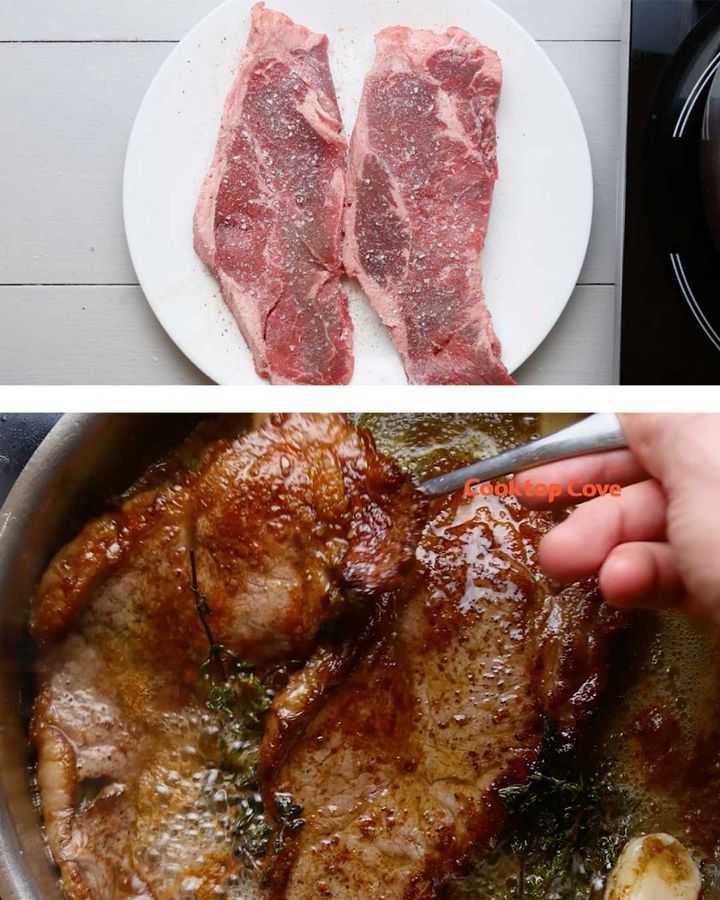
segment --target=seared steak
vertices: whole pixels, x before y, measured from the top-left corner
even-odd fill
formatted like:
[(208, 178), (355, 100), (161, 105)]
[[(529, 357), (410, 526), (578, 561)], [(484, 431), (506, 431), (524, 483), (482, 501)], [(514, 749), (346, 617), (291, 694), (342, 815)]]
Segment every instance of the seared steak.
[(409, 601), (398, 605), (384, 630), (343, 684), (328, 692), (322, 705), (312, 693), (313, 709), (299, 739), (297, 725), (287, 731), (289, 746), (279, 747), (275, 718), (300, 720), (298, 676), (289, 697), (279, 696), (266, 731), (270, 763), (265, 768), (267, 798), (288, 793), (303, 807), (306, 825), (271, 863), (269, 896), (291, 900), (370, 897), (380, 900), (431, 897), (445, 878), (456, 872), (470, 849), (497, 836), (505, 818), (496, 792), (503, 784), (522, 782), (539, 754), (547, 714), (566, 731), (573, 731), (580, 715), (592, 708), (603, 679), (607, 642), (619, 619), (601, 606), (594, 584), (576, 588), (573, 595), (554, 595), (547, 584), (532, 574), (536, 540), (548, 523), (542, 517), (525, 513), (513, 501), (483, 500), (467, 504), (458, 498), (448, 501), (425, 531), (418, 552), (417, 588)]
[(200, 670), (210, 651), (192, 588), (191, 551), (214, 639), (232, 653), (260, 662), (307, 656), (320, 625), (342, 613), (349, 597), (354, 615), (373, 610), (372, 591), (396, 587), (412, 556), (419, 531), (421, 506), (408, 482), (393, 463), (377, 455), (371, 437), (352, 428), (342, 416), (278, 416), (250, 434), (211, 443), (167, 484), (145, 491), (90, 525), (53, 560), (35, 596), (32, 629), (40, 644), (39, 687), (31, 731), (38, 755), (38, 780), (50, 847), (61, 869), (66, 893), (74, 900), (128, 898), (175, 900), (199, 884), (207, 897), (233, 877), (227, 897), (247, 898), (238, 880), (242, 868), (233, 851), (217, 724), (208, 711)]
[(291, 416), (247, 436), (217, 456), (200, 480), (194, 494), (194, 539), (200, 584), (217, 616), (213, 620), (217, 638), (243, 656), (255, 659), (306, 653), (320, 625), (340, 612), (346, 591), (374, 593), (394, 588), (412, 560), (422, 521), (419, 512), (423, 503), (394, 463), (377, 454), (370, 436), (351, 427), (342, 416)]

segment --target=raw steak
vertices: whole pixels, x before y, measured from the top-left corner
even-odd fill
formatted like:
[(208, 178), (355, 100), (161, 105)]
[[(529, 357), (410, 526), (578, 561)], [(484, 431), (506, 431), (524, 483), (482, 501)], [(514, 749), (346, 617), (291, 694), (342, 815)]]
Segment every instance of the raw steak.
[(328, 61), (328, 37), (313, 33), (260, 3), (253, 8), (251, 36), (226, 105), (214, 161), (202, 190), (195, 217), (195, 248), (220, 284), (224, 300), (232, 312), (252, 352), (258, 374), (277, 384), (332, 384), (349, 382), (353, 373), (352, 328), (347, 299), (340, 286), (342, 213), (345, 193), (346, 144)]
[[(482, 499), (465, 505), (456, 495), (425, 530), (418, 552), (418, 587), (407, 603), (401, 603), (350, 675), (337, 687), (334, 668), (320, 654), (295, 677), (284, 696), (278, 697), (266, 727), (263, 768), (268, 799), (288, 791), (304, 810), (305, 825), (270, 865), (267, 896), (277, 900), (354, 900), (359, 897), (408, 900), (433, 897), (445, 878), (457, 872), (471, 847), (491, 845), (504, 823), (505, 813), (496, 788), (525, 781), (541, 747), (546, 717), (571, 739), (580, 720), (594, 707), (605, 680), (609, 639), (622, 617), (603, 605), (591, 581), (558, 592), (534, 574), (537, 539), (548, 523), (520, 509), (515, 500)], [(325, 683), (330, 683), (324, 705), (317, 698)], [(308, 718), (303, 724), (302, 699), (308, 707)]]
[(500, 358), (500, 346), (484, 301), (480, 262), (497, 174), (495, 117), (502, 81), (501, 64), (497, 54), (460, 29), (451, 27), (444, 35), (396, 26), (378, 34), (376, 61), (366, 81), (351, 146), (344, 258), (347, 274), (358, 278), (369, 299), (391, 333), (411, 383), (442, 384), (513, 383)]

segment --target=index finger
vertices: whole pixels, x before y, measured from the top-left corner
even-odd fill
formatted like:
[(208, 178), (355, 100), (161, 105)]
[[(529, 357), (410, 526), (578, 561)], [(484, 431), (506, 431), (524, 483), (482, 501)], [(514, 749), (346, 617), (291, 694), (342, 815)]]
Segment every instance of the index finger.
[[(577, 496), (571, 496), (569, 492), (570, 484), (594, 484), (627, 486), (646, 479), (648, 474), (631, 450), (616, 450), (562, 461), (531, 469), (515, 476), (513, 482), (518, 490), (518, 498), (522, 504), (529, 508), (538, 509), (556, 508), (571, 505), (576, 505), (579, 501)], [(541, 497), (522, 489), (525, 482), (531, 482), (535, 485), (557, 486), (552, 495), (556, 498), (551, 502), (546, 491)]]

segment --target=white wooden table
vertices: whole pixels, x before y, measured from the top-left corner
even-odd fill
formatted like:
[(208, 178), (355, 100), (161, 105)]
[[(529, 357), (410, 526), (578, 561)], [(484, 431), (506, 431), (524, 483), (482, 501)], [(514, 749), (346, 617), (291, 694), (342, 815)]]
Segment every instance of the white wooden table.
[[(145, 90), (165, 56), (191, 26), (218, 4), (218, 0), (0, 0), (0, 367), (0, 384), (158, 384), (207, 383), (203, 375), (176, 349), (153, 316), (138, 285), (126, 248), (121, 211), (122, 165), (132, 122)], [(519, 381), (528, 384), (605, 384), (613, 382), (618, 242), (616, 228), (617, 178), (620, 137), (620, 54), (621, 0), (496, 0), (531, 31), (563, 74), (576, 100), (589, 137), (595, 173), (596, 205), (592, 242), (577, 290), (552, 335), (518, 373)]]

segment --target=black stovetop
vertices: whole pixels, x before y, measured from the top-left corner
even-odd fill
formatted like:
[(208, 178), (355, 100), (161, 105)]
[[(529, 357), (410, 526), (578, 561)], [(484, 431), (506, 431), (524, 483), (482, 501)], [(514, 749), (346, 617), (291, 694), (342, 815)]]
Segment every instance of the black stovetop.
[(6, 497), (27, 462), (55, 423), (60, 418), (59, 414), (0, 414), (0, 507), (4, 502)]
[(621, 383), (632, 384), (720, 384), (720, 258), (707, 227), (701, 172), (701, 127), (713, 74), (720, 61), (720, 0), (633, 0), (631, 7), (630, 66), (625, 231), (622, 295)]

